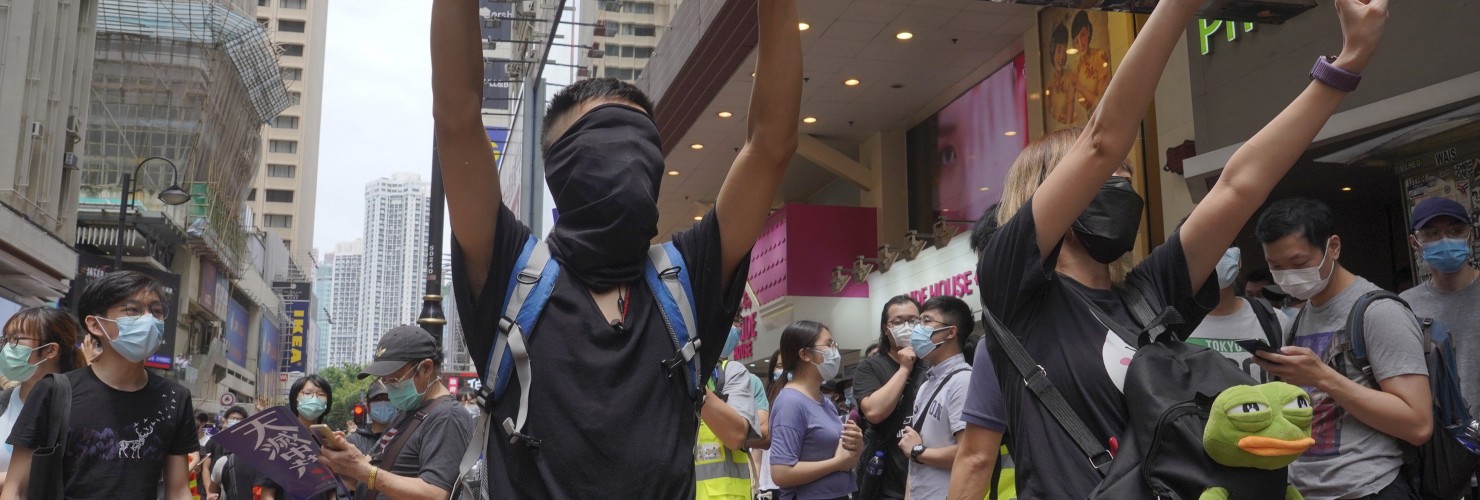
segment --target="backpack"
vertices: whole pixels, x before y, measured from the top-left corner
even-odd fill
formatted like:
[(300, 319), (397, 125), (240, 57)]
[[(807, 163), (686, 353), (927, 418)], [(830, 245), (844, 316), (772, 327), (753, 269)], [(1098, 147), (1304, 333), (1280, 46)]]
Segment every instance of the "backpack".
[(1204, 450), (1202, 440), (1212, 402), (1226, 387), (1257, 384), (1251, 377), (1216, 351), (1183, 342), (1183, 333), (1171, 329), (1184, 321), (1175, 307), (1165, 307), (1158, 315), (1135, 284), (1116, 290), (1129, 307), (1133, 317), (1146, 327), (1136, 331), (1118, 324), (1094, 304), (1081, 297), (1091, 312), (1108, 328), (1130, 344), (1139, 346), (1127, 373), (1123, 391), (1128, 412), (1117, 455), (1113, 456), (1098, 442), (1014, 336), (989, 313), (984, 314), (994, 335), (1027, 385), (1073, 439), (1103, 479), (1089, 498), (1119, 499), (1138, 498), (1197, 499), (1209, 485), (1226, 487), (1234, 498), (1283, 498), (1288, 482), (1287, 469), (1269, 470), (1227, 467), (1213, 461)]
[(1281, 348), (1284, 335), (1283, 329), (1276, 315), (1281, 313), (1276, 312), (1269, 304), (1261, 300), (1253, 299), (1245, 299), (1252, 309), (1261, 327), (1265, 334), (1268, 345), (1276, 349)]
[[(1470, 451), (1456, 435), (1463, 435), (1463, 427), (1472, 421), (1461, 391), (1454, 365), (1456, 358), (1451, 339), (1445, 327), (1429, 318), (1418, 318), (1423, 333), (1425, 357), (1433, 399), (1433, 432), (1428, 442), (1417, 447), (1401, 441), (1404, 452), (1402, 472), (1422, 499), (1458, 499), (1468, 491), (1475, 471), (1480, 468), (1480, 450)], [(1411, 312), (1411, 306), (1396, 294), (1386, 290), (1375, 290), (1366, 293), (1355, 302), (1343, 330), (1337, 363), (1352, 362), (1359, 368), (1368, 387), (1381, 390), (1374, 378), (1365, 346), (1365, 313), (1374, 301), (1386, 299), (1396, 301)]]
[[(501, 424), (513, 443), (522, 443), (536, 450), (541, 444), (540, 440), (523, 432), (528, 415), (531, 374), (528, 342), (557, 281), (561, 265), (551, 257), (549, 245), (530, 235), (516, 261), (505, 294), (502, 316), (497, 326), (499, 334), (492, 349), (477, 397), (482, 410), (475, 424), (473, 439), (464, 455), (460, 469), (462, 476), (454, 486), (452, 498), (459, 498), (459, 493), (472, 493), (473, 498), (486, 494), (486, 467), (485, 454), (492, 421), (491, 408), (504, 393), (511, 376), (517, 372), (521, 391), (516, 418), (506, 418)], [(661, 368), (670, 379), (677, 372), (683, 379), (689, 399), (697, 404), (703, 395), (698, 352), (702, 341), (693, 333), (698, 326), (690, 276), (682, 256), (673, 242), (649, 246), (643, 277), (654, 297), (675, 349), (675, 355), (661, 363)]]

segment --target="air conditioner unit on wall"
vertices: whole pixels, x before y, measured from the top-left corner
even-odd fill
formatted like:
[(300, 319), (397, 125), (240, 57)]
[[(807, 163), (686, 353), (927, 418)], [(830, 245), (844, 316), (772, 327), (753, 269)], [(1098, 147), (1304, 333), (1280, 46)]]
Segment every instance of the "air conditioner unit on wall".
[[(1224, 0), (1208, 3), (1195, 15), (1199, 18), (1272, 24), (1280, 24), (1316, 6), (1316, 0)], [(994, 0), (1007, 3), (1091, 9), (1149, 14), (1157, 4), (1156, 0)]]
[(30, 135), (34, 138), (38, 138), (42, 136), (44, 129), (43, 124), (38, 121), (33, 121), (30, 125)]

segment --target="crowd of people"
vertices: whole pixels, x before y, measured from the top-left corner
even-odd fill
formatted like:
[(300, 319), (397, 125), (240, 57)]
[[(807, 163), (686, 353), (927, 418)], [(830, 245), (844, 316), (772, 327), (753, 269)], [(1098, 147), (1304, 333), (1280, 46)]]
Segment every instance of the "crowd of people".
[[(665, 170), (652, 104), (636, 87), (610, 78), (579, 81), (554, 96), (542, 127), (541, 155), (560, 218), (543, 241), (506, 208), (480, 115), (483, 65), (477, 0), (437, 0), (433, 3), (432, 76), (437, 139), (454, 235), (454, 286), (468, 345), (483, 381), (453, 394), (442, 377), (443, 347), (421, 327), (401, 326), (384, 333), (359, 378), (371, 377), (365, 422), (346, 432), (323, 432), (317, 462), (332, 471), (339, 485), (317, 498), (972, 499), (1118, 498), (1120, 473), (1152, 469), (1132, 388), (1140, 350), (1159, 343), (1187, 358), (1212, 350), (1231, 362), (1247, 385), (1279, 381), (1299, 388), (1283, 410), (1309, 437), (1289, 442), (1263, 437), (1238, 446), (1287, 461), (1269, 468), (1307, 499), (1417, 499), (1422, 488), (1404, 451), (1442, 437), (1477, 442), (1480, 429), (1435, 426), (1427, 354), (1433, 325), (1443, 324), (1454, 341), (1465, 400), (1480, 404), (1480, 287), (1471, 258), (1475, 223), (1457, 202), (1425, 199), (1412, 212), (1410, 244), (1429, 266), (1430, 278), (1395, 299), (1344, 267), (1333, 211), (1316, 200), (1266, 200), (1360, 77), (1376, 50), (1387, 16), (1387, 0), (1335, 0), (1344, 42), (1338, 56), (1319, 59), (1305, 90), (1229, 159), (1221, 177), (1174, 233), (1137, 262), (1131, 258), (1144, 207), (1125, 162), (1163, 69), (1202, 0), (1162, 0), (1146, 21), (1083, 127), (1053, 132), (1030, 144), (1011, 166), (1000, 202), (979, 218), (973, 231), (981, 312), (956, 297), (893, 297), (881, 308), (877, 343), (843, 382), (840, 344), (825, 321), (799, 320), (785, 327), (762, 378), (730, 358), (741, 337), (738, 309), (750, 256), (796, 145), (803, 69), (795, 0), (759, 0), (756, 74), (745, 141), (707, 216), (657, 246), (657, 194)], [(196, 414), (189, 390), (144, 368), (144, 361), (161, 345), (170, 296), (149, 276), (121, 270), (88, 282), (71, 313), (44, 307), (25, 309), (5, 323), (0, 374), (17, 384), (0, 392), (0, 498), (270, 499), (297, 496), (211, 438), (208, 428), (231, 429), (256, 413), (232, 406), (217, 416)], [(291, 384), (286, 407), (304, 429), (321, 429), (336, 399), (329, 381), (312, 373)], [(1268, 269), (1249, 271), (1234, 238), (1251, 219)], [(1234, 405), (1227, 416), (1248, 433), (1270, 409), (1268, 401)], [(1201, 477), (1232, 478), (1214, 467), (1191, 463)], [(1226, 493), (1244, 485), (1206, 484)], [(1088, 40), (1075, 20), (1075, 44)]]

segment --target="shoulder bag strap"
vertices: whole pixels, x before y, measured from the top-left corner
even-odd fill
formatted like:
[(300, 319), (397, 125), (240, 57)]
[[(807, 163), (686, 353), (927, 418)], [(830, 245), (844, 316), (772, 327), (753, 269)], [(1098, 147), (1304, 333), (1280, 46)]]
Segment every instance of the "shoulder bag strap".
[(1022, 377), (1026, 386), (1034, 393), (1075, 442), (1096, 472), (1103, 478), (1112, 458), (1108, 450), (1095, 439), (1085, 424), (1074, 412), (1062, 395), (1048, 379), (1045, 370), (1034, 361), (1011, 332), (1010, 333), (990, 311), (983, 310), (983, 315), (986, 325), (1000, 344), (1016, 369)]
[[(1169, 305), (1163, 305), (1158, 313), (1147, 300), (1147, 294), (1140, 282), (1130, 281), (1124, 286), (1116, 289), (1127, 303), (1133, 317), (1144, 325), (1143, 331), (1150, 341), (1156, 341), (1161, 340), (1164, 334), (1173, 333), (1171, 326), (1184, 324), (1185, 320), (1178, 309)], [(1176, 340), (1186, 340), (1180, 337)]]
[(1269, 345), (1277, 349), (1282, 347), (1282, 329), (1278, 320), (1275, 316), (1276, 312), (1267, 304), (1262, 301), (1255, 299), (1244, 299), (1247, 304), (1251, 307), (1266, 336), (1266, 339)]
[(922, 414), (914, 417), (913, 421), (917, 424), (915, 427), (917, 433), (920, 433), (923, 440), (923, 430), (928, 419), (929, 410), (931, 405), (937, 404), (936, 399), (941, 391), (949, 382), (953, 377), (960, 373), (970, 371), (970, 368), (959, 368), (948, 373), (941, 382), (935, 389), (929, 399), (927, 399)]
[(1385, 290), (1379, 289), (1364, 293), (1354, 304), (1349, 314), (1343, 331), (1346, 338), (1341, 339), (1341, 352), (1350, 362), (1355, 364), (1361, 371), (1365, 381), (1373, 388), (1378, 388), (1378, 383), (1375, 379), (1365, 348), (1365, 314), (1372, 304), (1378, 300), (1394, 300), (1411, 311), (1410, 305), (1395, 293)]
[(407, 443), (427, 417), (427, 408), (435, 404), (439, 404), (441, 400), (452, 397), (448, 395), (437, 398), (424, 404), (405, 424), (404, 428), (399, 429), (395, 437), (378, 459), (379, 466), (387, 472), (391, 471), (399, 455)]
[(660, 314), (668, 330), (675, 349), (675, 356), (660, 363), (660, 367), (669, 378), (681, 366), (690, 399), (697, 402), (703, 394), (698, 351), (703, 342), (696, 333), (699, 325), (696, 316), (690, 275), (687, 271), (682, 255), (671, 241), (662, 244), (649, 246), (648, 263), (644, 272), (644, 278), (659, 307)]

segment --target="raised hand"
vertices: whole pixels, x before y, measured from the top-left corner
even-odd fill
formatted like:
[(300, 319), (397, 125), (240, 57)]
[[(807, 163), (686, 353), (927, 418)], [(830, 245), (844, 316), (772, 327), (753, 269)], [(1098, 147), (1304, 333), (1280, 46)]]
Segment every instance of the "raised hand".
[(1388, 16), (1388, 0), (1336, 0), (1335, 2), (1344, 38), (1341, 53), (1333, 64), (1345, 70), (1359, 74), (1366, 66), (1375, 52), (1383, 33)]
[(844, 426), (834, 458), (838, 463), (838, 471), (850, 471), (857, 466), (863, 448), (861, 429), (854, 423), (848, 420)]

